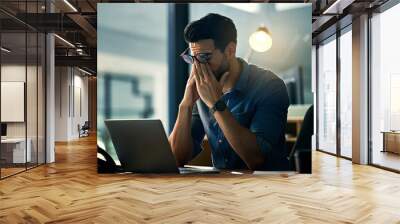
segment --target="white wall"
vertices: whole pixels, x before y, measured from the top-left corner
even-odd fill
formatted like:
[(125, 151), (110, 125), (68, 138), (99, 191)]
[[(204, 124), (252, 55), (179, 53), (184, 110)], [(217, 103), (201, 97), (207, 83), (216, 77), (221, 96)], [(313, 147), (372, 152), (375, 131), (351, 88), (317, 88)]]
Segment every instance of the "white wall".
[[(7, 138), (24, 138), (26, 135), (29, 140), (28, 143), (31, 150), (31, 161), (36, 162), (37, 158), (39, 163), (44, 163), (45, 156), (45, 129), (44, 102), (45, 98), (44, 81), (44, 74), (41, 66), (36, 67), (36, 66), (14, 63), (10, 63), (1, 65), (1, 82), (24, 82), (26, 86), (26, 102), (24, 102), (22, 108), (18, 108), (18, 112), (21, 113), (26, 114), (26, 121), (24, 118), (22, 122), (5, 122), (7, 125)], [(12, 112), (17, 109), (9, 107), (3, 105), (1, 108), (2, 112), (14, 113)], [(8, 98), (7, 95), (2, 95), (2, 98)], [(3, 89), (2, 92), (4, 94)]]
[[(11, 65), (2, 65), (1, 68), (1, 81), (18, 81), (25, 82), (26, 69), (25, 65), (16, 65), (18, 64), (13, 65), (9, 64)], [(25, 135), (25, 122), (8, 122), (7, 125), (7, 137), (24, 137)], [(28, 72), (32, 67), (28, 66)], [(1, 110), (7, 110), (7, 108), (1, 108)]]
[(67, 117), (69, 116), (68, 111), (68, 102), (69, 98), (68, 93), (69, 78), (68, 73), (68, 67), (56, 67), (55, 70), (55, 141), (66, 141), (68, 138), (68, 132)]
[[(67, 141), (79, 138), (78, 125), (83, 125), (88, 119), (88, 78), (81, 72), (75, 68), (69, 67), (56, 67), (56, 75), (55, 108), (55, 120), (56, 125), (55, 138), (56, 141)], [(80, 105), (82, 111), (80, 112)]]
[[(36, 73), (36, 68), (32, 66), (19, 65), (15, 64), (9, 64), (7, 65), (2, 65), (1, 68), (1, 81), (8, 82), (6, 81), (11, 81), (26, 82), (25, 78), (26, 74), (26, 68), (29, 75), (30, 74), (34, 72)], [(7, 122), (7, 136), (10, 137), (25, 137), (25, 130), (26, 122)], [(28, 91), (27, 96), (30, 97), (36, 97), (36, 89), (32, 92)], [(28, 120), (30, 123), (33, 119), (30, 113), (28, 115)], [(1, 108), (1, 110), (6, 110), (9, 108)], [(32, 125), (27, 126), (31, 128)], [(30, 102), (31, 100), (26, 99)]]
[[(79, 137), (78, 128), (78, 124), (82, 126), (86, 120), (87, 122), (88, 120), (88, 77), (86, 76), (81, 76), (82, 72), (77, 75), (76, 74), (77, 69), (76, 71), (75, 69), (74, 81), (73, 86), (74, 84), (74, 96), (71, 97), (74, 99), (74, 106), (75, 107), (71, 108), (72, 113), (71, 126), (72, 128), (70, 134), (73, 138), (77, 138)], [(72, 101), (71, 104), (72, 106)]]

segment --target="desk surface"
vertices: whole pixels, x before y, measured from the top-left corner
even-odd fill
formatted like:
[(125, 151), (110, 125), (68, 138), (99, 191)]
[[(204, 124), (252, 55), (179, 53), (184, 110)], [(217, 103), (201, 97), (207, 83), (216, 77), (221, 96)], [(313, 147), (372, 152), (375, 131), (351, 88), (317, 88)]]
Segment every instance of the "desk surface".
[(400, 131), (381, 131), (381, 133), (386, 134), (400, 134)]
[[(6, 139), (1, 139), (1, 143), (16, 143), (25, 142), (25, 138), (4, 138)], [(28, 138), (27, 140), (29, 141), (30, 139)]]

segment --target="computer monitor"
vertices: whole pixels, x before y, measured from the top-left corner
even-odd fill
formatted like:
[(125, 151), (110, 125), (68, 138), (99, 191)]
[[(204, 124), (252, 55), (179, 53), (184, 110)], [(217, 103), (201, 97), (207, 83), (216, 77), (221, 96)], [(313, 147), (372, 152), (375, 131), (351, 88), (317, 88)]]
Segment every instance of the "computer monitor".
[(1, 136), (7, 136), (7, 124), (5, 123), (1, 123)]

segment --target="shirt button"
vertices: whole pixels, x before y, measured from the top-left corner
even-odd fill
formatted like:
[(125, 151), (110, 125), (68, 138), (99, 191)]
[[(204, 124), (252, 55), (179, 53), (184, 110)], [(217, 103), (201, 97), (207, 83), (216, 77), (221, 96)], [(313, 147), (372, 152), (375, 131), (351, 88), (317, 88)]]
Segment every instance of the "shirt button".
[(222, 143), (222, 140), (220, 139), (217, 141), (220, 143)]

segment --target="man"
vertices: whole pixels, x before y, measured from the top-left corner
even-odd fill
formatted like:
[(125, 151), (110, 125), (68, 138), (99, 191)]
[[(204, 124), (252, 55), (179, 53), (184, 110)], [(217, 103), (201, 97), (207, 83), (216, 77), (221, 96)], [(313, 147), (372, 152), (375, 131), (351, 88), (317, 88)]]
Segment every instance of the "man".
[(180, 55), (188, 63), (192, 64), (191, 73), (187, 83), (183, 99), (180, 104), (177, 119), (169, 140), (178, 165), (182, 166), (196, 156), (201, 150), (200, 144), (206, 134), (211, 147), (213, 164), (215, 168), (226, 169), (288, 170), (289, 164), (286, 158), (287, 154), (285, 148), (285, 131), (289, 101), (286, 87), (283, 81), (271, 72), (247, 63), (243, 60), (236, 57), (237, 31), (231, 19), (217, 14), (209, 14), (204, 17), (187, 25), (184, 31), (184, 38), (189, 44), (189, 48)]

